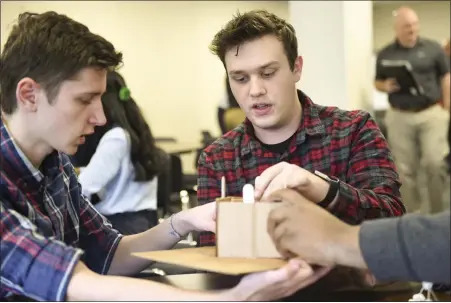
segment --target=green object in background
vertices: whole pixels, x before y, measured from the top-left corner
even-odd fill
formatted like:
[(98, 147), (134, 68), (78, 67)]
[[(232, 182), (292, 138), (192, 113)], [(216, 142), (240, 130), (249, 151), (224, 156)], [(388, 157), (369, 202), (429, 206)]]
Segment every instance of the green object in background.
[(130, 98), (131, 93), (129, 89), (126, 87), (122, 87), (119, 92), (119, 96), (120, 100), (125, 101), (129, 100)]

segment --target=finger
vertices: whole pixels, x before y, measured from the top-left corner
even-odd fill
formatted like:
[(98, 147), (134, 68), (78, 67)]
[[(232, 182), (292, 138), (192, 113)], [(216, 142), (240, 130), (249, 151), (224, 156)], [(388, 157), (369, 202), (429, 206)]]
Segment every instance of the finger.
[(256, 199), (260, 199), (262, 195), (270, 183), (283, 169), (285, 164), (283, 163), (279, 163), (266, 169), (255, 181), (255, 187), (254, 191), (255, 197)]
[(306, 287), (316, 282), (325, 276), (332, 270), (333, 266), (329, 266), (327, 267), (321, 267), (318, 269), (314, 271), (314, 274), (303, 281), (300, 286), (302, 287)]
[(282, 257), (287, 258), (291, 258), (296, 257), (291, 251), (289, 244), (291, 243), (287, 231), (287, 224), (282, 223), (276, 227), (275, 232), (273, 235), (272, 240), (276, 249)]
[(205, 232), (206, 231), (216, 233), (216, 222), (212, 221), (209, 221), (207, 224)]
[(280, 205), (271, 210), (268, 215), (267, 224), (267, 230), (270, 235), (274, 232), (275, 227), (279, 224), (284, 220), (285, 220), (289, 211), (289, 205), (286, 203), (280, 203)]
[(270, 236), (273, 240), (274, 242), (274, 231), (278, 223), (279, 222), (277, 212), (278, 214), (278, 208), (271, 210), (269, 214), (268, 213), (267, 226), (267, 231)]
[(289, 203), (296, 204), (298, 200), (302, 199), (302, 196), (296, 191), (292, 189), (288, 188), (283, 188), (273, 191), (270, 196), (269, 194), (269, 199), (273, 200), (286, 202)]
[(296, 276), (300, 269), (299, 262), (294, 260), (290, 260), (287, 265), (277, 270), (269, 271), (265, 272), (262, 276), (261, 273), (253, 274), (255, 278), (259, 278), (262, 282), (259, 283), (259, 287), (262, 291), (256, 293), (252, 296), (251, 300), (256, 300), (258, 301), (271, 299), (272, 300), (281, 298), (286, 290), (287, 286), (284, 286)]
[(315, 271), (308, 272), (308, 271), (304, 272), (300, 272), (293, 280), (293, 282), (291, 286), (286, 288), (288, 289), (286, 291), (283, 295), (283, 297), (287, 297), (292, 295), (298, 291), (311, 285), (315, 283), (326, 275), (331, 271), (332, 267), (321, 267), (321, 268)]
[(286, 220), (284, 220), (275, 227), (273, 232), (273, 236), (274, 242), (279, 243), (277, 244), (281, 246), (281, 248), (286, 249), (286, 247), (282, 247), (283, 242), (282, 244), (284, 238), (288, 237), (288, 225), (289, 225)]
[(272, 201), (274, 200), (270, 199), (269, 200), (270, 194), (279, 189), (281, 189), (285, 188), (285, 185), (281, 183), (281, 174), (278, 175), (274, 177), (274, 178), (268, 185), (264, 191), (261, 195), (261, 199), (265, 201)]
[(314, 275), (314, 271), (311, 266), (301, 259), (297, 258), (293, 259), (291, 259), (290, 262), (297, 263), (299, 269), (295, 275), (294, 274), (293, 278), (287, 281), (282, 285), (281, 284), (281, 288), (283, 288), (283, 295), (284, 297), (288, 296), (292, 294), (301, 288), (301, 285), (307, 280)]
[(309, 286), (317, 281), (323, 277), (328, 273), (329, 273), (332, 267), (320, 267), (319, 269), (315, 270), (307, 263), (298, 258), (297, 260), (301, 260), (303, 263), (300, 270), (296, 276), (292, 279), (291, 284), (286, 288), (290, 288), (291, 291), (294, 292), (298, 290)]
[(309, 202), (308, 200), (296, 191), (292, 189), (287, 188), (285, 189), (280, 189), (273, 192), (271, 194), (268, 199), (273, 200), (281, 201), (293, 204), (298, 204), (302, 202)]
[[(297, 256), (295, 255), (290, 251), (288, 246), (284, 245), (288, 240), (281, 235), (279, 234), (283, 234), (282, 229), (283, 231), (286, 227), (285, 223), (283, 226), (279, 227), (279, 224), (274, 221), (269, 221), (268, 224), (268, 233), (276, 249), (282, 257), (289, 259)], [(277, 228), (277, 233), (275, 232), (276, 230)]]

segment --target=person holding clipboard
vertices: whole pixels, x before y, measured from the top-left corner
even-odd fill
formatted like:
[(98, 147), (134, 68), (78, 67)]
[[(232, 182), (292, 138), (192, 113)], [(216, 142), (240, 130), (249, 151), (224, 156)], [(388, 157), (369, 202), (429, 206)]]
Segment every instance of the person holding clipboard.
[[(408, 212), (422, 212), (437, 213), (449, 207), (449, 194), (445, 197), (444, 193), (448, 191), (449, 185), (449, 176), (445, 173), (446, 169), (443, 160), (449, 149), (446, 143), (446, 134), (449, 117), (450, 93), (450, 74), (444, 51), (439, 43), (419, 36), (419, 20), (416, 12), (407, 7), (400, 7), (394, 14), (394, 27), (397, 38), (379, 52), (376, 63), (376, 74), (375, 85), (378, 90), (388, 94), (390, 107), (386, 114), (385, 120), (387, 128), (389, 147), (394, 155), (400, 177), (402, 182), (401, 193)], [(418, 188), (427, 186), (429, 204), (420, 205)], [(424, 167), (426, 174), (426, 184), (417, 184), (417, 172)]]

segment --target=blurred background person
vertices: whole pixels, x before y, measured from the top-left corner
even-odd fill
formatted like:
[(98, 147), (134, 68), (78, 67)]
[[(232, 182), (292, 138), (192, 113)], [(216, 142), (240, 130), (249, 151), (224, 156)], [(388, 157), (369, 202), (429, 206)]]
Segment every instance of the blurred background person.
[(81, 169), (79, 177), (82, 188), (84, 194), (92, 199), (98, 211), (107, 217), (116, 229), (123, 234), (135, 234), (149, 229), (158, 224), (157, 205), (157, 195), (158, 175), (161, 169), (160, 155), (149, 127), (137, 104), (133, 99), (123, 77), (118, 72), (109, 72), (107, 80), (107, 88), (105, 93), (102, 97), (102, 103), (107, 121), (105, 126), (97, 128), (95, 133), (88, 138), (86, 143), (82, 146), (73, 159), (76, 166), (86, 166)]
[[(388, 135), (389, 146), (394, 155), (398, 170), (403, 184), (401, 190), (403, 201), (408, 211), (413, 212), (418, 211), (436, 213), (449, 206), (449, 197), (444, 201), (443, 194), (449, 186), (449, 178), (443, 178), (443, 158), (448, 152), (449, 148), (446, 143), (446, 133), (449, 116), (448, 112), (443, 110), (440, 101), (441, 99), (445, 108), (449, 109), (450, 97), (450, 74), (443, 50), (439, 43), (419, 36), (419, 20), (415, 11), (407, 7), (402, 7), (395, 11), (394, 27), (396, 39), (379, 52), (376, 62), (376, 78), (375, 85), (378, 90), (388, 93), (390, 106), (385, 117)], [(419, 84), (424, 90), (424, 95), (413, 95), (402, 91), (394, 79), (384, 74), (384, 69), (381, 63), (384, 60), (406, 60), (412, 65), (413, 73)], [(421, 205), (419, 191), (423, 187), (427, 188), (428, 203)], [(425, 184), (418, 183), (418, 173), (423, 166), (425, 170)]]
[(446, 60), (448, 64), (448, 68), (450, 65), (450, 55), (451, 57), (450, 48), (450, 39), (448, 38), (445, 42), (443, 48), (446, 56)]
[(244, 113), (239, 106), (231, 90), (228, 77), (226, 74), (225, 79), (225, 84), (226, 92), (223, 97), (220, 101), (218, 108), (218, 121), (221, 132), (221, 134), (224, 134), (237, 126), (244, 121), (245, 117)]

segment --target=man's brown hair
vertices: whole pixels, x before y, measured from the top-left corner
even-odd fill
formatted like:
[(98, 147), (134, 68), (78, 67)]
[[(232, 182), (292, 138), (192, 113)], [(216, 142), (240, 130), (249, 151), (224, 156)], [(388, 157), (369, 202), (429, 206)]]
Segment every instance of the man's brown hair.
[(216, 34), (210, 46), (210, 50), (217, 55), (225, 66), (225, 53), (232, 48), (237, 47), (237, 54), (239, 50), (239, 46), (246, 42), (249, 42), (267, 35), (272, 35), (282, 42), (291, 70), (293, 69), (295, 61), (298, 56), (298, 48), (296, 34), (292, 25), (276, 15), (265, 10), (254, 10), (242, 14), (238, 13), (234, 16), (232, 20), (227, 23), (225, 27)]
[(9, 114), (13, 113), (17, 107), (16, 88), (19, 81), (27, 76), (42, 85), (50, 102), (55, 98), (63, 81), (71, 79), (83, 68), (91, 67), (105, 69), (115, 69), (122, 61), (122, 54), (116, 51), (112, 43), (100, 36), (90, 32), (86, 26), (63, 15), (52, 11), (39, 14), (26, 12), (19, 15), (18, 22), (13, 28), (5, 44), (0, 59), (0, 105), (4, 113)]

